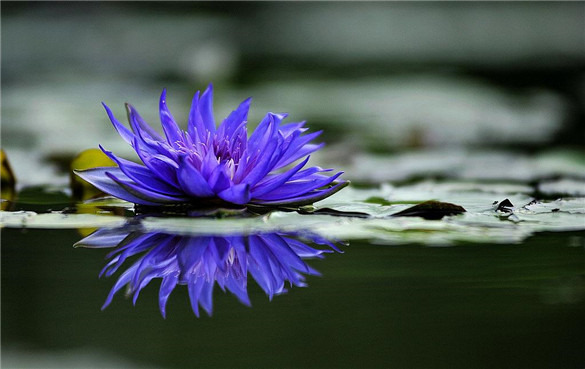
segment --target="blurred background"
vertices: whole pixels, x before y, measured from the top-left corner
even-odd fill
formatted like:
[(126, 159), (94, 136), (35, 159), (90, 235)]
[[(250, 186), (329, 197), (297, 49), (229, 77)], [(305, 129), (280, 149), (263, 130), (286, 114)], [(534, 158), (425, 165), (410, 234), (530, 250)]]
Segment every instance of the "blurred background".
[[(214, 83), (216, 120), (224, 117), (244, 99), (253, 96), (250, 124), (253, 128), (268, 111), (290, 113), (289, 121), (307, 120), (311, 130), (323, 129), (326, 146), (311, 163), (347, 171), (343, 178), (371, 185), (432, 176), (482, 180), (505, 179), (526, 183), (565, 174), (582, 179), (585, 138), (585, 2), (5, 2), (1, 2), (1, 142), (21, 187), (43, 185), (66, 190), (71, 159), (80, 151), (100, 145), (131, 159), (134, 154), (112, 127), (100, 103), (108, 103), (120, 121), (125, 121), (124, 101), (133, 104), (147, 121), (158, 128), (158, 100), (163, 87), (168, 89), (168, 103), (175, 118), (185, 127), (193, 93)], [(583, 236), (582, 232), (540, 236), (520, 245), (471, 245), (440, 250), (417, 245), (385, 246), (355, 241), (345, 255), (335, 255), (313, 265), (327, 277), (310, 279), (311, 289), (297, 290), (270, 303), (257, 286), (251, 287), (252, 310), (241, 306), (234, 297), (218, 293), (214, 318), (193, 318), (185, 288), (172, 297), (167, 321), (159, 317), (156, 287), (144, 292), (136, 309), (120, 297), (105, 312), (98, 311), (113, 282), (96, 279), (105, 253), (70, 249), (81, 236), (76, 230), (6, 230), (2, 231), (2, 367), (20, 368), (277, 367), (550, 367), (583, 367)], [(569, 188), (583, 197), (583, 181)], [(557, 152), (581, 153), (575, 162)], [(70, 199), (61, 193), (59, 200), (67, 204)]]
[[(176, 119), (185, 126), (192, 94), (211, 83), (215, 84), (215, 108), (218, 119), (227, 115), (243, 99), (254, 96), (249, 125), (254, 126), (267, 111), (288, 112), (290, 121), (307, 120), (310, 128), (326, 130), (321, 138), (331, 146), (324, 161), (348, 166), (356, 153), (388, 153), (414, 149), (481, 148), (534, 152), (548, 147), (584, 147), (585, 89), (585, 4), (577, 2), (499, 3), (409, 3), (314, 3), (260, 2), (210, 3), (204, 2), (150, 3), (101, 2), (95, 3), (52, 3), (8, 2), (2, 3), (2, 143), (22, 184), (54, 183), (65, 180), (58, 166), (80, 151), (101, 144), (114, 152), (133, 154), (111, 126), (100, 102), (108, 103), (121, 121), (125, 121), (124, 102), (131, 102), (152, 125), (158, 127), (158, 98), (162, 88), (167, 87), (169, 105)], [(361, 173), (348, 171), (350, 179), (359, 181)]]

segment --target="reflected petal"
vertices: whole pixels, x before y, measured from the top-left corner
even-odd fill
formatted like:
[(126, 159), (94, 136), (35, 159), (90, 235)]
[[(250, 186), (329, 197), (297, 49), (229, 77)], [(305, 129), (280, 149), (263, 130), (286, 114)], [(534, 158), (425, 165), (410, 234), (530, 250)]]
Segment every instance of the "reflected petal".
[[(134, 227), (113, 230), (100, 230), (80, 241), (75, 245), (89, 248), (116, 247), (107, 257), (111, 259), (101, 273), (110, 276), (120, 269), (129, 258), (134, 256), (132, 264), (121, 274), (107, 297), (103, 309), (110, 304), (115, 294), (126, 286), (135, 304), (141, 290), (155, 279), (162, 279), (159, 294), (159, 308), (163, 317), (166, 317), (166, 307), (170, 295), (177, 285), (186, 285), (192, 310), (197, 317), (200, 313), (200, 306), (211, 316), (213, 308), (213, 290), (216, 282), (222, 290), (232, 292), (244, 305), (251, 305), (247, 291), (249, 273), (271, 300), (274, 296), (286, 292), (285, 285), (305, 287), (305, 275), (319, 275), (302, 259), (311, 258), (323, 258), (323, 253), (332, 252), (336, 248), (334, 244), (317, 236), (302, 236), (279, 233), (265, 233), (245, 235), (217, 236), (194, 236), (178, 235), (155, 232), (145, 233)], [(308, 244), (326, 245), (326, 249), (316, 249)], [(118, 240), (120, 244), (113, 244)]]

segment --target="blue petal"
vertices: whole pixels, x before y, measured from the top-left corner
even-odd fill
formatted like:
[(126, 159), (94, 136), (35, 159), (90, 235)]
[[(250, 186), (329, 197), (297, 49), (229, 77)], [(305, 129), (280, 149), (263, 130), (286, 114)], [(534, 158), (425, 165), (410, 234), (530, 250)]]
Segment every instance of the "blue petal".
[(283, 155), (280, 161), (276, 164), (275, 169), (278, 169), (286, 166), (291, 163), (322, 148), (326, 144), (322, 143), (320, 144), (307, 144), (294, 153), (289, 156)]
[(301, 132), (306, 130), (308, 129), (303, 129), (303, 127), (306, 123), (306, 121), (301, 121), (303, 122), (293, 122), (282, 125), (278, 128), (285, 136), (286, 137), (295, 132), (300, 130)]
[(181, 130), (175, 121), (167, 107), (166, 102), (166, 89), (163, 89), (160, 99), (159, 107), (161, 123), (169, 144), (175, 147), (177, 142), (182, 140)]
[(178, 177), (179, 183), (185, 192), (191, 196), (204, 198), (214, 196), (214, 193), (207, 181), (197, 169), (185, 158), (181, 163), (178, 172)]
[(303, 194), (302, 195), (285, 199), (267, 201), (254, 199), (250, 203), (259, 205), (274, 206), (301, 206), (311, 204), (315, 202), (319, 201), (332, 195), (340, 190), (349, 184), (349, 182), (345, 181), (337, 184), (327, 189), (319, 190)]
[(160, 289), (159, 294), (159, 308), (163, 317), (166, 318), (166, 305), (169, 297), (171, 293), (176, 286), (178, 282), (178, 277), (179, 271), (171, 273), (164, 276), (162, 280)]
[(240, 125), (247, 120), (250, 104), (252, 99), (248, 98), (241, 103), (236, 110), (232, 111), (228, 117), (224, 120), (220, 126), (217, 131), (217, 135), (223, 137), (228, 137), (232, 138), (233, 134)]
[(324, 144), (316, 145), (308, 145), (308, 143), (314, 139), (322, 133), (322, 131), (319, 131), (303, 136), (298, 136), (294, 138), (287, 148), (285, 152), (280, 160), (277, 164), (275, 169), (283, 167), (295, 161), (300, 158), (321, 148)]
[(242, 183), (237, 185), (234, 185), (218, 193), (218, 196), (222, 199), (230, 203), (243, 205), (249, 202), (251, 198), (250, 190), (250, 186), (246, 183)]
[(219, 164), (209, 176), (208, 182), (210, 186), (216, 194), (230, 187), (231, 183), (229, 178), (225, 171), (225, 167), (223, 164)]
[(284, 173), (279, 174), (269, 178), (258, 183), (252, 191), (253, 196), (257, 197), (267, 193), (281, 186), (300, 170), (303, 166), (304, 167), (309, 160), (310, 156), (308, 156), (305, 160), (298, 164), (294, 167)]
[(268, 254), (265, 249), (265, 243), (257, 236), (250, 236), (249, 239), (248, 269), (253, 278), (269, 297), (271, 299), (275, 292), (274, 286), (277, 284), (276, 277), (272, 269), (268, 258)]
[(118, 133), (128, 144), (132, 145), (135, 136), (134, 135), (131, 131), (119, 122), (115, 117), (110, 109), (106, 104), (102, 102), (102, 104), (104, 107), (108, 115), (111, 122)]
[(141, 149), (137, 141), (135, 141), (136, 149), (135, 151), (141, 160), (151, 172), (162, 180), (170, 184), (175, 187), (179, 187), (177, 179), (176, 169), (178, 169), (178, 164), (171, 159), (163, 155), (157, 154), (152, 154), (142, 150)]
[(104, 173), (109, 177), (115, 182), (127, 191), (136, 197), (151, 203), (174, 203), (183, 202), (189, 200), (185, 197), (179, 197), (171, 196), (161, 193), (152, 191), (139, 184), (126, 180), (126, 181), (113, 174), (109, 172)]
[(124, 174), (134, 181), (152, 190), (172, 195), (179, 196), (184, 195), (177, 188), (160, 179), (148, 168), (142, 165), (137, 164), (131, 161), (116, 157), (113, 153), (106, 150), (100, 145), (100, 148), (109, 158), (115, 162)]
[(123, 273), (119, 278), (110, 291), (106, 299), (106, 300), (101, 308), (102, 311), (110, 304), (115, 294), (124, 286), (130, 281), (133, 275), (136, 271), (138, 267), (138, 264), (134, 264)]
[(188, 132), (192, 139), (196, 142), (198, 142), (206, 137), (206, 129), (205, 125), (202, 120), (201, 114), (199, 110), (199, 98), (201, 92), (197, 91), (193, 98), (189, 116), (188, 125)]
[(285, 199), (291, 197), (295, 197), (300, 195), (322, 187), (328, 185), (341, 175), (344, 172), (340, 172), (330, 177), (320, 176), (320, 178), (312, 179), (305, 181), (301, 180), (289, 182), (279, 188), (274, 190), (269, 193), (257, 197), (258, 199), (267, 201), (274, 200)]
[(254, 131), (250, 137), (248, 141), (248, 147), (251, 153), (253, 153), (259, 150), (262, 150), (275, 133), (276, 128), (280, 123), (288, 114), (280, 114), (268, 113), (263, 119)]
[(202, 289), (205, 282), (204, 278), (201, 278), (191, 273), (188, 280), (188, 291), (192, 309), (196, 316), (199, 317), (199, 301)]
[(158, 205), (158, 203), (154, 201), (149, 201), (132, 194), (107, 176), (107, 172), (115, 173), (119, 176), (125, 176), (118, 167), (103, 167), (101, 168), (96, 168), (85, 170), (74, 170), (74, 173), (81, 177), (83, 179), (102, 191), (111, 195), (130, 202), (145, 205)]
[(210, 315), (212, 314), (213, 305), (212, 298), (213, 290), (215, 279), (211, 281), (204, 281), (199, 298), (199, 302), (205, 311)]
[(277, 255), (280, 263), (286, 266), (285, 271), (291, 281), (297, 278), (299, 274), (291, 273), (290, 267), (299, 271), (308, 272), (308, 265), (293, 251), (282, 237), (276, 234), (267, 234), (262, 236), (266, 240), (266, 245)]
[(247, 291), (247, 284), (245, 279), (242, 283), (238, 283), (238, 281), (230, 275), (228, 279), (226, 284), (228, 290), (236, 296), (240, 302), (247, 306), (252, 306), (248, 296)]
[(266, 148), (257, 158), (258, 161), (249, 172), (245, 176), (244, 181), (252, 186), (256, 185), (259, 181), (263, 179), (273, 168), (276, 162), (280, 156), (280, 149), (279, 145), (280, 141), (275, 140), (271, 140)]
[(201, 115), (204, 124), (206, 128), (210, 132), (215, 132), (215, 122), (213, 112), (213, 87), (211, 83), (203, 94), (199, 102), (199, 111)]
[(212, 172), (218, 167), (219, 163), (213, 151), (213, 148), (209, 148), (204, 157), (201, 166), (200, 171), (202, 175), (206, 178), (210, 178)]
[(163, 139), (158, 132), (157, 132), (147, 123), (144, 120), (133, 106), (127, 103), (126, 102), (126, 107), (129, 121), (134, 131), (134, 133), (139, 134), (142, 136), (146, 135), (150, 139), (158, 141), (162, 141)]
[(128, 235), (128, 232), (124, 229), (116, 228), (112, 229), (106, 228), (102, 228), (97, 230), (81, 240), (75, 243), (73, 247), (96, 248), (107, 248), (114, 247), (121, 243)]
[(291, 177), (291, 180), (305, 179), (322, 178), (322, 175), (318, 173), (329, 172), (330, 172), (334, 169), (324, 169), (320, 167), (311, 167), (297, 173)]

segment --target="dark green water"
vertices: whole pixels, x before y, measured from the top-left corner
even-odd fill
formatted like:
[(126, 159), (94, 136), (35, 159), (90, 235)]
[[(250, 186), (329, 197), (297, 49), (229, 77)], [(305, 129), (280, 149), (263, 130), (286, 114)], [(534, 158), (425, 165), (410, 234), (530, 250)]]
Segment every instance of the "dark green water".
[(75, 231), (2, 229), (2, 328), (3, 354), (15, 348), (35, 352), (59, 354), (82, 349), (106, 352), (142, 366), (171, 368), (214, 367), (294, 368), (298, 367), (471, 368), (583, 368), (585, 364), (585, 261), (584, 257), (585, 233), (538, 234), (520, 245), (465, 245), (437, 248), (416, 245), (384, 246), (352, 241), (343, 254), (330, 254), (323, 260), (309, 260), (309, 264), (322, 273), (321, 277), (308, 276), (309, 288), (294, 288), (270, 302), (258, 285), (250, 285), (249, 293), (253, 308), (241, 305), (234, 296), (214, 290), (214, 316), (196, 318), (191, 310), (186, 288), (179, 285), (169, 300), (166, 320), (161, 317), (157, 307), (158, 281), (143, 290), (136, 306), (119, 294), (105, 311), (100, 310), (115, 278), (97, 278), (108, 250), (75, 249), (71, 246), (82, 237)]

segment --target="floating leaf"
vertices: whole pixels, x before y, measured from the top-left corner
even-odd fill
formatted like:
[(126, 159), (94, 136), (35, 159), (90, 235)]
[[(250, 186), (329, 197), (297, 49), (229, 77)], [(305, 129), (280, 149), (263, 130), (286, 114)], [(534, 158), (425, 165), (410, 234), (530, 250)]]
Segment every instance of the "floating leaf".
[(557, 180), (545, 181), (538, 184), (538, 191), (543, 195), (549, 198), (559, 197), (566, 196), (585, 196), (585, 180), (580, 180), (574, 179), (565, 178)]
[(392, 215), (395, 217), (421, 217), (428, 220), (439, 220), (446, 216), (456, 215), (464, 213), (466, 210), (462, 207), (455, 204), (437, 201), (427, 201), (409, 208)]
[(382, 197), (377, 196), (373, 196), (368, 198), (363, 202), (381, 205), (386, 206), (392, 205), (392, 202), (391, 202), (387, 200)]
[[(77, 205), (75, 208), (76, 214), (88, 214), (118, 216), (132, 215), (129, 211), (133, 204), (111, 197), (105, 197), (97, 199), (86, 201)], [(93, 227), (82, 227), (78, 229), (78, 233), (84, 237), (96, 231), (99, 228)]]
[(301, 208), (298, 210), (299, 214), (318, 214), (335, 216), (346, 217), (369, 218), (370, 216), (369, 214), (364, 212), (350, 211), (342, 211), (334, 209), (324, 207), (324, 208), (309, 210), (306, 208)]

